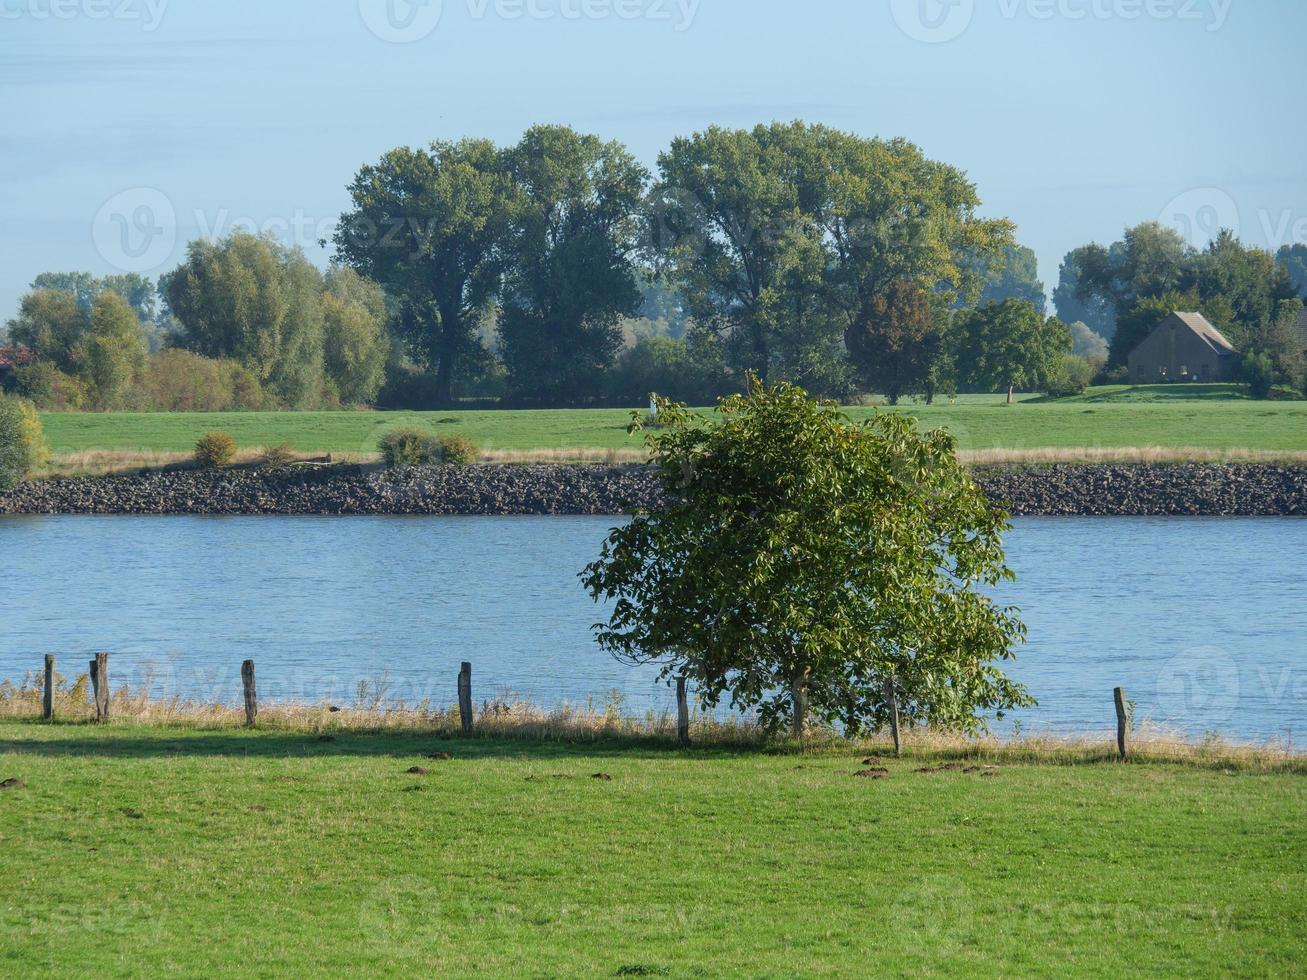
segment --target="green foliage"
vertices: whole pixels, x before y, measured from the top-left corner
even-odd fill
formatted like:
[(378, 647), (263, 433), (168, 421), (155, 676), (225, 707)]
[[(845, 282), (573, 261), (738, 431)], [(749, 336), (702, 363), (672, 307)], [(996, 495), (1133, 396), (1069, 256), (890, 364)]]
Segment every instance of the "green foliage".
[(937, 322), (944, 317), (935, 310), (926, 292), (909, 281), (898, 281), (883, 294), (873, 297), (867, 309), (865, 318), (849, 327), (845, 335), (846, 347), (868, 391), (886, 394), (890, 405), (897, 405), (902, 395), (920, 393), (930, 387), (932, 370), (944, 340)]
[(1110, 341), (1116, 329), (1116, 317), (1114, 307), (1109, 300), (1098, 294), (1088, 294), (1082, 287), (1083, 274), (1082, 261), (1085, 249), (1074, 249), (1065, 256), (1059, 271), (1059, 282), (1053, 293), (1053, 298), (1057, 316), (1065, 323), (1082, 322), (1094, 333)]
[(1087, 390), (1097, 374), (1102, 363), (1072, 354), (1064, 354), (1048, 381), (1048, 394), (1054, 397), (1067, 397), (1081, 395)]
[(182, 349), (168, 349), (151, 356), (146, 367), (144, 385), (145, 400), (158, 412), (209, 412), (239, 410), (258, 410), (264, 407), (264, 397), (258, 379), (238, 362), (227, 359), (213, 359)]
[(169, 308), (181, 325), (177, 345), (210, 358), (232, 358), (242, 363), (277, 400), (290, 408), (312, 405), (321, 393), (323, 376), (323, 324), (321, 275), (298, 249), (287, 249), (270, 238), (238, 232), (221, 241), (192, 241), (184, 264), (164, 279)]
[(1307, 302), (1307, 243), (1297, 243), (1282, 246), (1277, 254), (1277, 262), (1287, 273), (1300, 298)]
[(803, 371), (830, 384), (830, 353), (837, 350), (846, 328), (868, 320), (868, 305), (894, 283), (905, 280), (927, 290), (943, 286), (950, 296), (975, 294), (980, 278), (963, 258), (991, 255), (1010, 240), (1010, 224), (975, 218), (979, 197), (960, 171), (930, 160), (908, 141), (866, 139), (823, 127), (794, 122), (733, 131), (716, 128), (676, 141), (659, 159), (660, 178), (651, 198), (649, 235), (654, 254), (684, 297), (698, 327), (713, 333), (722, 344), (727, 366), (738, 374), (750, 369), (764, 376), (795, 378)]
[(480, 457), (479, 447), (470, 437), (460, 434), (441, 436), (439, 442), (439, 462), (448, 465), (464, 466), (476, 463)]
[(517, 198), (505, 154), (487, 140), (464, 140), (458, 143), (436, 142), (427, 150), (400, 148), (387, 153), (378, 164), (362, 167), (350, 186), (352, 209), (342, 217), (335, 236), (337, 259), (384, 286), (402, 307), (399, 326), (435, 373), (434, 395), (439, 405), (451, 402), (457, 363), (472, 345), (481, 313), (498, 288), (503, 264), (503, 251), (511, 233)]
[(77, 374), (81, 367), (81, 343), (89, 327), (89, 311), (83, 311), (74, 293), (60, 290), (39, 289), (21, 298), (19, 316), (7, 324), (11, 343), (30, 348), (42, 359), (50, 361), (61, 371), (68, 374)]
[(323, 296), (325, 372), (329, 382), (333, 383), (341, 402), (348, 405), (373, 405), (384, 382), (389, 346), (387, 329), (388, 315), (383, 289), (348, 267), (334, 266), (326, 276), (326, 291)]
[(957, 367), (959, 385), (967, 391), (992, 391), (1010, 388), (1035, 391), (1047, 391), (1063, 365), (1063, 358), (1072, 348), (1071, 332), (1056, 318), (1047, 319), (1028, 303), (1016, 299), (957, 314), (950, 336), (953, 356)]
[(610, 398), (628, 405), (641, 405), (653, 392), (673, 400), (694, 405), (708, 405), (724, 392), (720, 366), (715, 366), (711, 351), (692, 350), (688, 341), (665, 336), (650, 336), (641, 338), (621, 355), (609, 379)]
[(1244, 356), (1241, 360), (1241, 377), (1249, 386), (1250, 393), (1254, 398), (1263, 399), (1269, 398), (1276, 379), (1274, 363), (1269, 355), (1263, 352), (1254, 352)]
[(215, 431), (206, 434), (196, 443), (194, 454), (195, 461), (201, 468), (208, 469), (222, 468), (228, 465), (234, 460), (237, 450), (237, 446), (233, 438), (225, 432)]
[(32, 403), (0, 394), (0, 492), (10, 490), (33, 471), (44, 464), (49, 454), (40, 418)]
[(971, 260), (984, 283), (976, 305), (986, 305), (1012, 299), (1028, 302), (1043, 314), (1046, 310), (1047, 299), (1044, 284), (1039, 277), (1037, 256), (1032, 249), (1014, 243), (1005, 247), (999, 256), (982, 256)]
[(661, 664), (664, 678), (687, 675), (710, 705), (728, 697), (734, 708), (757, 709), (764, 724), (773, 729), (786, 719), (802, 733), (808, 708), (823, 721), (875, 728), (887, 721), (882, 681), (894, 677), (908, 722), (972, 731), (985, 728), (982, 714), (1031, 703), (1027, 693), (994, 667), (1025, 634), (1013, 611), (1000, 609), (974, 588), (1010, 578), (1000, 543), (1007, 516), (989, 502), (956, 461), (954, 441), (942, 432), (919, 435), (909, 419), (895, 413), (880, 413), (861, 425), (785, 383), (770, 387), (752, 381), (749, 392), (721, 402), (716, 423), (669, 402), (661, 405), (662, 428), (646, 439), (668, 496), (666, 505), (615, 530), (582, 578), (593, 597), (616, 600), (610, 621), (595, 628), (600, 644), (625, 662)]
[(37, 276), (30, 287), (34, 290), (52, 290), (68, 293), (74, 296), (83, 315), (89, 317), (95, 300), (107, 291), (117, 295), (127, 302), (141, 323), (149, 323), (155, 319), (157, 311), (157, 288), (149, 278), (133, 273), (113, 275), (98, 279), (86, 272), (67, 273), (43, 273)]
[(37, 361), (14, 370), (11, 384), (14, 394), (30, 401), (42, 410), (57, 411), (69, 411), (81, 409), (88, 400), (87, 387), (81, 380), (61, 371), (50, 361)]
[(440, 441), (435, 435), (425, 430), (409, 427), (397, 427), (384, 432), (379, 441), (379, 448), (386, 465), (391, 468), (400, 468), (427, 465), (440, 462), (442, 450)]
[(90, 328), (83, 341), (83, 371), (93, 388), (95, 404), (102, 409), (122, 408), (129, 392), (144, 371), (146, 360), (146, 340), (140, 321), (127, 302), (114, 292), (105, 290), (95, 301), (92, 309)]
[(501, 355), (507, 368), (509, 395), (514, 401), (566, 405), (599, 392), (601, 372), (610, 365), (621, 345), (620, 319), (637, 313), (642, 299), (632, 258), (637, 245), (637, 215), (648, 174), (621, 144), (583, 135), (563, 126), (536, 126), (507, 154), (517, 199), (498, 323)]

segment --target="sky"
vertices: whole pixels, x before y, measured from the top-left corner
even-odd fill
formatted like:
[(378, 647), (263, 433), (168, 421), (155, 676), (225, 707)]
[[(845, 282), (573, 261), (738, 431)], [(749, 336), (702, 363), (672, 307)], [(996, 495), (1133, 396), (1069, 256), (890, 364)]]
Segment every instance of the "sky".
[(325, 265), (331, 252), (318, 246), (348, 203), (346, 187), (356, 170), (393, 147), (474, 135), (510, 144), (532, 123), (561, 123), (624, 142), (650, 168), (670, 139), (716, 124), (732, 127), (799, 118), (869, 136), (906, 137), (931, 156), (964, 169), (979, 189), (985, 215), (1012, 218), (1020, 241), (1034, 249), (1050, 292), (1063, 254), (1082, 243), (1115, 241), (1128, 224), (1161, 219), (1201, 246), (1219, 226), (1233, 227), (1249, 243), (1268, 248), (1307, 240), (1307, 129), (1301, 120), (1307, 3), (1291, 0), (408, 0), (0, 0), (0, 321), (10, 318), (34, 277), (44, 271), (138, 272), (155, 276), (178, 265), (189, 240), (245, 228), (270, 231)]

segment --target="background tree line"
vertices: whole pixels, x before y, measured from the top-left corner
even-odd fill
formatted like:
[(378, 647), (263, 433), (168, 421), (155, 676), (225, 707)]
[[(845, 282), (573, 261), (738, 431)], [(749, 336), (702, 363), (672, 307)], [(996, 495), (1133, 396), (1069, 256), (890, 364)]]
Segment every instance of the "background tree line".
[(12, 371), (6, 385), (46, 407), (106, 409), (314, 408), (347, 405), (428, 408), (475, 400), (515, 406), (637, 405), (652, 392), (699, 404), (741, 387), (748, 372), (842, 400), (869, 393), (889, 398), (1014, 389), (1070, 393), (1121, 364), (1134, 344), (1171, 308), (1200, 309), (1253, 357), (1267, 356), (1276, 381), (1301, 387), (1303, 342), (1296, 332), (1297, 298), (1307, 286), (1307, 248), (1286, 249), (1278, 258), (1224, 235), (1201, 253), (1159, 225), (1139, 225), (1110, 247), (1088, 245), (1067, 255), (1054, 296), (1061, 319), (1049, 318), (1033, 252), (1015, 243), (1011, 222), (979, 217), (980, 197), (964, 174), (903, 140), (881, 140), (795, 122), (741, 130), (711, 129), (673, 141), (650, 174), (622, 145), (559, 126), (536, 126), (509, 148), (476, 138), (394, 150), (357, 172), (334, 241), (334, 264), (323, 274), (297, 249), (245, 233), (190, 244), (184, 263), (155, 283), (138, 276), (42, 275), (8, 327), (9, 342), (34, 350), (37, 361)]

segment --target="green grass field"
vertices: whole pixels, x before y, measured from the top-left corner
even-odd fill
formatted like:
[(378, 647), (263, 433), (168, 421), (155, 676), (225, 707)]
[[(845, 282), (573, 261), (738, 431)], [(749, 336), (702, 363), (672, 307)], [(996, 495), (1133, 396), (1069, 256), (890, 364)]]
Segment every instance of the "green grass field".
[[(1219, 450), (1307, 451), (1307, 402), (1261, 402), (1215, 395), (1232, 390), (1188, 387), (1094, 389), (1078, 399), (1051, 402), (1028, 400), (1009, 406), (998, 396), (963, 398), (954, 405), (902, 405), (901, 410), (918, 417), (923, 427), (945, 427), (956, 435), (962, 450), (1161, 447)], [(95, 450), (187, 452), (205, 431), (226, 430), (245, 448), (287, 443), (300, 452), (375, 452), (378, 436), (393, 425), (419, 425), (438, 432), (465, 432), (485, 450), (512, 451), (639, 448), (639, 441), (626, 435), (629, 410), (454, 411), (432, 413), (314, 412), (291, 413), (51, 414), (43, 416), (48, 439), (56, 454)], [(874, 409), (849, 409), (851, 416), (864, 419)]]
[[(332, 743), (307, 734), (0, 723), (0, 777), (26, 784), (0, 792), (0, 975), (161, 975), (719, 976), (1018, 975), (1300, 975), (1307, 958), (1307, 777), (1148, 764), (1002, 765), (994, 774), (914, 771), (923, 761), (887, 761), (888, 779), (855, 778), (861, 756), (830, 748), (799, 755), (753, 750), (680, 752), (648, 743), (578, 746), (341, 733)], [(455, 753), (451, 762), (425, 760), (437, 748)]]

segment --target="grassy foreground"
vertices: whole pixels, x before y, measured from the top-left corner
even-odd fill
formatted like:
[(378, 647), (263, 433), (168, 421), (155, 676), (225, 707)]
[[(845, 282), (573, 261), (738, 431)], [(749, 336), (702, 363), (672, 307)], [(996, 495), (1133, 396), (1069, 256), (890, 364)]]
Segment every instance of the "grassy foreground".
[(0, 792), (0, 844), (6, 885), (0, 903), (0, 974), (122, 974), (667, 976), (1032, 975), (1290, 975), (1307, 962), (1307, 776), (1176, 765), (1042, 765), (1004, 761), (994, 770), (917, 772), (928, 760), (885, 760), (888, 778), (859, 778), (862, 755), (831, 746), (806, 753), (722, 748), (680, 752), (651, 741), (596, 743), (443, 740), (416, 733), (339, 732), (331, 742), (311, 733), (0, 722), (0, 778), (24, 783)]
[[(42, 417), (52, 449), (61, 454), (107, 451), (190, 452), (201, 434), (215, 429), (229, 432), (243, 448), (288, 444), (300, 452), (373, 453), (383, 431), (396, 425), (417, 425), (439, 433), (457, 431), (473, 437), (484, 450), (500, 453), (579, 450), (638, 450), (641, 444), (626, 433), (630, 410), (453, 411), (429, 413), (323, 412), (277, 413), (49, 414)], [(1210, 389), (1196, 386), (1191, 400), (1180, 397), (1174, 388), (1098, 388), (1075, 400), (1047, 402), (1029, 400), (1008, 406), (1000, 396), (966, 397), (954, 405), (905, 405), (900, 409), (918, 418), (924, 427), (950, 429), (963, 451), (1150, 447), (1279, 452), (1307, 450), (1307, 402), (1258, 402), (1245, 399), (1212, 397)], [(876, 409), (855, 408), (848, 411), (855, 418), (865, 418)]]

